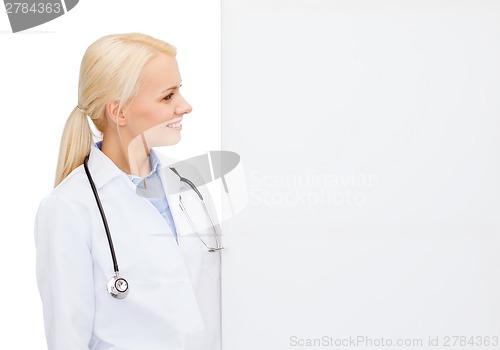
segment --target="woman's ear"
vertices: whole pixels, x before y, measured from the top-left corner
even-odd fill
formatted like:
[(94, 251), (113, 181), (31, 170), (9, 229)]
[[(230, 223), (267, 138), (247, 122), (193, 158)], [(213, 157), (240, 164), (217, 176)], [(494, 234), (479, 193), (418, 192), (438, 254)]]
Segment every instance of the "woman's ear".
[(120, 101), (116, 99), (112, 100), (106, 104), (106, 114), (107, 118), (111, 121), (112, 125), (124, 126), (128, 123), (127, 122), (124, 112), (125, 106), (124, 106), (119, 110), (119, 109)]

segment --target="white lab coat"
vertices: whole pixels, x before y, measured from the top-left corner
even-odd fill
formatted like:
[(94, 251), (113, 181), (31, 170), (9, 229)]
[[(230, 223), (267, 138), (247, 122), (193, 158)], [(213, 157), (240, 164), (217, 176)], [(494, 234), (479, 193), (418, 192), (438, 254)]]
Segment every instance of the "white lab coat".
[[(98, 191), (109, 225), (121, 274), (129, 282), (129, 295), (120, 301), (108, 295), (106, 285), (114, 272), (109, 246), (99, 211), (83, 167), (78, 167), (41, 202), (36, 218), (35, 239), (37, 250), (37, 279), (43, 306), (46, 335), (49, 350), (139, 350), (221, 350), (220, 306), (220, 253), (209, 252), (193, 231), (179, 205), (179, 190), (186, 186), (168, 167), (162, 173), (162, 182), (168, 193), (167, 197), (178, 233), (178, 245), (168, 224), (154, 206), (145, 198), (137, 194), (131, 180), (109, 158), (93, 145), (88, 165)], [(196, 220), (207, 217), (201, 210), (192, 210), (188, 213)], [(181, 192), (183, 202), (188, 200), (193, 191)], [(211, 218), (216, 222), (217, 216), (209, 199)], [(162, 168), (172, 161), (160, 156)], [(201, 230), (201, 234), (210, 241), (209, 231)], [(203, 188), (199, 188), (207, 200), (209, 195)]]

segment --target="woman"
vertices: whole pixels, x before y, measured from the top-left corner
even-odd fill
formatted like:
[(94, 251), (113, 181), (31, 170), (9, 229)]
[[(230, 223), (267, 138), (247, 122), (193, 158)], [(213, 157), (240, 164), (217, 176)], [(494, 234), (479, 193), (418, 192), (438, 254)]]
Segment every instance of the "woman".
[[(69, 117), (63, 133), (56, 175), (56, 187), (41, 203), (36, 217), (35, 234), (37, 250), (37, 278), (43, 305), (46, 334), (49, 350), (108, 349), (194, 349), (212, 350), (220, 349), (220, 250), (209, 251), (207, 247), (218, 246), (217, 238), (218, 226), (198, 224), (217, 218), (209, 201), (208, 213), (200, 209), (198, 196), (183, 178), (197, 177), (190, 167), (172, 166), (172, 161), (154, 152), (152, 147), (172, 145), (180, 141), (181, 121), (192, 109), (180, 93), (181, 79), (175, 56), (175, 48), (164, 42), (141, 33), (106, 36), (98, 40), (87, 49), (81, 64), (77, 105)], [(94, 144), (87, 115), (102, 134), (102, 141)], [(108, 239), (98, 201), (102, 206), (112, 240)], [(115, 251), (116, 261), (112, 260), (111, 243)], [(209, 194), (200, 188), (206, 200)]]

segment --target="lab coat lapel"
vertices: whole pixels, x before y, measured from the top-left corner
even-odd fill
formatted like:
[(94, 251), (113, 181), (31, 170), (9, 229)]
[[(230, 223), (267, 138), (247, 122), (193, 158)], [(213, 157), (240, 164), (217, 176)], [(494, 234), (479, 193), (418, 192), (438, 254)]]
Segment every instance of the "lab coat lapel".
[(179, 218), (181, 210), (179, 204), (179, 196), (182, 189), (182, 181), (180, 181), (180, 177), (171, 170), (170, 166), (179, 161), (165, 156), (157, 151), (155, 154), (157, 155), (160, 162), (161, 170), (159, 172), (163, 187), (172, 215), (177, 232), (178, 236), (180, 236), (182, 231)]

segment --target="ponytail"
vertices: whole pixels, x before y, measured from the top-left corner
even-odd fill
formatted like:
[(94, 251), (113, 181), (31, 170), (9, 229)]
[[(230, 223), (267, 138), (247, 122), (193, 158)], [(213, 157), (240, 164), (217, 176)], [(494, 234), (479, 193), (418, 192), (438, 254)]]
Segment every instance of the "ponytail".
[(59, 155), (56, 172), (55, 186), (59, 185), (73, 170), (83, 163), (85, 158), (90, 152), (91, 146), (93, 142), (93, 134), (88, 122), (85, 112), (76, 107), (69, 116), (64, 128), (61, 140)]

